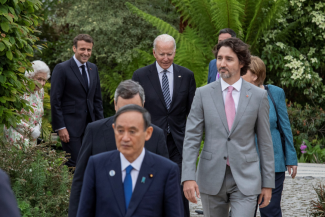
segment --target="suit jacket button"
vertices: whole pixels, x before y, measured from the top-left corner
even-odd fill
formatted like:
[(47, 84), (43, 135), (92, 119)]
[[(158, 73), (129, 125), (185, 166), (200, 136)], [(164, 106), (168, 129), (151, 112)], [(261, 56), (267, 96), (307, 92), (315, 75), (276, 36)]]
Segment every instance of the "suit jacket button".
[(232, 139), (228, 138), (228, 142), (229, 141)]
[(224, 159), (227, 160), (227, 157), (225, 155)]

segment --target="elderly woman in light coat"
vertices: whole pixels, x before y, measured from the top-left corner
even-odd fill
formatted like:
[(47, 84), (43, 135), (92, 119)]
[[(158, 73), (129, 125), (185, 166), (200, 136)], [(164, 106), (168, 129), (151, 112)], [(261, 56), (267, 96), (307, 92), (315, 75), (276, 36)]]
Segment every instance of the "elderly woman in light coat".
[(9, 128), (5, 127), (4, 131), (5, 137), (7, 141), (12, 143), (18, 147), (22, 149), (22, 145), (26, 147), (32, 146), (37, 144), (37, 139), (40, 135), (41, 124), (42, 122), (42, 117), (44, 112), (43, 105), (44, 91), (43, 87), (48, 79), (50, 78), (50, 70), (48, 66), (43, 61), (37, 60), (32, 62), (33, 71), (26, 71), (25, 76), (36, 81), (36, 86), (33, 92), (29, 93), (25, 93), (21, 98), (27, 101), (34, 111), (28, 111), (22, 110), (21, 113), (28, 115), (29, 119), (26, 121), (25, 119), (20, 121), (16, 126), (12, 126)]

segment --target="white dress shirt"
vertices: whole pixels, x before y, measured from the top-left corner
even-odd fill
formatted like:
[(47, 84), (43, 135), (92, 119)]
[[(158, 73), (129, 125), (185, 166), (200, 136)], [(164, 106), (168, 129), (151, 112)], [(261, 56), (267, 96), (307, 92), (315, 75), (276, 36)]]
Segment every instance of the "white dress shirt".
[[(174, 85), (173, 80), (174, 76), (173, 75), (173, 65), (171, 65), (167, 70), (166, 74), (169, 82), (170, 98), (172, 102), (173, 92), (173, 83)], [(156, 65), (157, 69), (160, 82), (161, 86), (162, 89), (162, 77), (164, 73), (164, 69), (159, 65), (157, 61), (156, 60)]]
[(131, 175), (132, 183), (132, 191), (133, 193), (136, 184), (140, 169), (145, 155), (145, 149), (144, 147), (141, 153), (137, 159), (131, 163), (126, 159), (122, 153), (120, 153), (121, 164), (122, 176), (122, 181), (124, 184), (124, 180), (126, 175), (126, 169), (130, 164), (133, 168), (130, 174)]
[(79, 60), (77, 60), (74, 54), (73, 58), (75, 61), (78, 67), (81, 74), (82, 76), (82, 70), (81, 66), (84, 65), (85, 66), (85, 70), (87, 75), (88, 82), (88, 86), (89, 88), (90, 81), (89, 77), (88, 70), (86, 63), (82, 64)]
[(242, 78), (240, 78), (237, 82), (232, 85), (230, 85), (227, 83), (221, 78), (220, 79), (221, 83), (221, 87), (223, 95), (223, 100), (225, 105), (226, 101), (226, 96), (228, 91), (228, 87), (231, 86), (233, 86), (232, 96), (234, 100), (236, 112), (237, 112), (238, 105), (240, 96), (240, 92), (242, 84)]

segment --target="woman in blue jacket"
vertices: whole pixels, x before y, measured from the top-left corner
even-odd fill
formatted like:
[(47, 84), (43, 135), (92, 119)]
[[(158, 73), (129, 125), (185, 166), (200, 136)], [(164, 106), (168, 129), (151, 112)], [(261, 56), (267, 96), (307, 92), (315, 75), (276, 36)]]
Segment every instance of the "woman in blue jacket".
[[(269, 114), (270, 127), (274, 150), (275, 172), (275, 188), (272, 192), (272, 198), (270, 203), (267, 207), (260, 209), (261, 217), (282, 217), (281, 206), (280, 208), (281, 198), (285, 176), (285, 171), (288, 169), (289, 174), (294, 178), (297, 172), (297, 157), (293, 142), (293, 138), (289, 119), (285, 99), (285, 94), (282, 88), (272, 85), (267, 85), (269, 92), (268, 98), (270, 107)], [(258, 57), (252, 55), (251, 63), (247, 72), (242, 78), (247, 81), (263, 89), (266, 89), (263, 84), (266, 76), (266, 68), (264, 62)], [(285, 154), (282, 145), (280, 133), (277, 127), (277, 114), (278, 112), (279, 122), (285, 137)], [(275, 101), (275, 107), (271, 99), (270, 93)]]

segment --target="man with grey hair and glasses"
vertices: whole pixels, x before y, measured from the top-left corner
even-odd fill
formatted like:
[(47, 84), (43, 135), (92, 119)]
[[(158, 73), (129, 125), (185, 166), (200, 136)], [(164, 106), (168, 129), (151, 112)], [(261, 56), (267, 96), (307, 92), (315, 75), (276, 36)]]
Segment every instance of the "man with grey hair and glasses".
[[(71, 192), (69, 208), (69, 217), (75, 217), (77, 214), (84, 175), (89, 158), (93, 155), (109, 151), (116, 150), (116, 146), (114, 132), (112, 125), (114, 121), (114, 116), (113, 116), (88, 124), (79, 155), (76, 168), (74, 175)], [(131, 80), (127, 80), (120, 83), (115, 92), (114, 100), (115, 110), (117, 111), (122, 107), (126, 105), (133, 104), (138, 105), (143, 107), (145, 100), (145, 96), (143, 88), (138, 83)], [(145, 148), (149, 151), (167, 158), (169, 157), (164, 134), (162, 129), (152, 124), (153, 132), (150, 140), (145, 142)]]
[[(173, 62), (176, 52), (176, 43), (173, 37), (166, 34), (158, 36), (154, 41), (153, 46), (153, 54), (156, 60), (153, 64), (146, 66), (135, 71), (133, 75), (132, 80), (139, 82), (146, 94), (146, 104), (143, 106), (151, 113), (152, 123), (163, 129), (165, 134), (170, 160), (178, 164), (181, 172), (182, 164), (183, 142), (185, 134), (186, 119), (189, 113), (195, 92), (196, 88), (194, 73), (187, 68), (174, 64)], [(189, 217), (189, 203), (182, 192), (184, 207), (184, 216)]]

